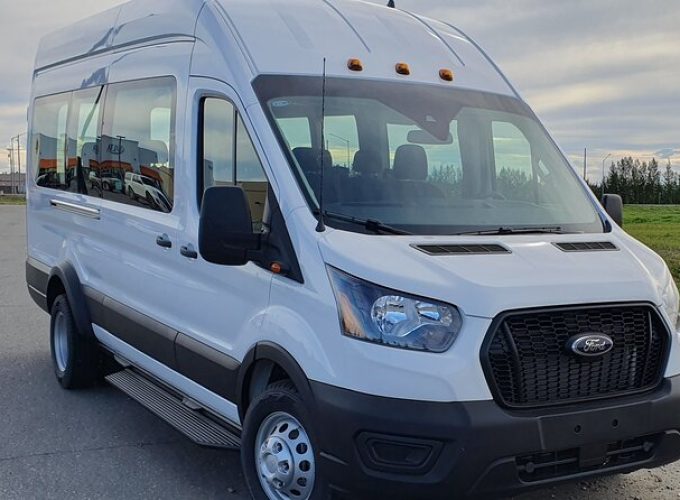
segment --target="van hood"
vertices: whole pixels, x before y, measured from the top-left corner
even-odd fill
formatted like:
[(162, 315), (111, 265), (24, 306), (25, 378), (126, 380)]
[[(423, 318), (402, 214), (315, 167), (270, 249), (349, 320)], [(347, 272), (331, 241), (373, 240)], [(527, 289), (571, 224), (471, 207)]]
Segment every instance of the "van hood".
[[(453, 304), (459, 307), (465, 315), (492, 318), (504, 311), (523, 308), (583, 304), (627, 302), (649, 302), (660, 306), (665, 267), (663, 259), (622, 231), (618, 229), (608, 234), (475, 236), (434, 237), (366, 235), (330, 229), (319, 241), (320, 250), (326, 263), (354, 276), (396, 290)], [(421, 245), (453, 245), (495, 244), (507, 248), (507, 253), (430, 255), (416, 248)], [(606, 242), (616, 246), (615, 250), (565, 252), (555, 243), (579, 243)]]

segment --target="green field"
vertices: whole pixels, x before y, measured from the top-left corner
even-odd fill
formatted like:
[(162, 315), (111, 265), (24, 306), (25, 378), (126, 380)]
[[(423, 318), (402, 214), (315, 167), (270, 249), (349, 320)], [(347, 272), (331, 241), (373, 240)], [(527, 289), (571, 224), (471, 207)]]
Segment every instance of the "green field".
[(647, 245), (661, 255), (667, 262), (676, 281), (680, 286), (680, 205), (665, 206), (641, 205), (627, 205), (624, 211), (624, 229), (634, 237)]
[(0, 205), (21, 205), (25, 204), (25, 196), (7, 195), (0, 195)]

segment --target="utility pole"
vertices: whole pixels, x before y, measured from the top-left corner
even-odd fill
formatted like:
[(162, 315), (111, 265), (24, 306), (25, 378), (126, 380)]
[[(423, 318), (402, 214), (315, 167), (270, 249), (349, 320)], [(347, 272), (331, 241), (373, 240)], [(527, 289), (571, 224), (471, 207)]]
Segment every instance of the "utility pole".
[(14, 140), (13, 136), (10, 140), (9, 156), (10, 170), (10, 194), (14, 194), (14, 164), (13, 160), (14, 148)]
[(22, 185), (21, 176), (21, 149), (20, 138), (21, 134), (20, 134), (16, 136), (17, 146), (17, 152), (18, 172), (17, 193), (21, 193), (21, 183)]
[(587, 148), (585, 148), (584, 150), (584, 154), (583, 173), (583, 179), (586, 180), (587, 180)]
[(609, 153), (604, 159), (602, 163), (602, 197), (604, 197), (605, 191), (605, 186), (606, 172), (605, 170), (606, 166), (605, 166), (607, 159), (609, 159), (612, 155), (612, 153)]

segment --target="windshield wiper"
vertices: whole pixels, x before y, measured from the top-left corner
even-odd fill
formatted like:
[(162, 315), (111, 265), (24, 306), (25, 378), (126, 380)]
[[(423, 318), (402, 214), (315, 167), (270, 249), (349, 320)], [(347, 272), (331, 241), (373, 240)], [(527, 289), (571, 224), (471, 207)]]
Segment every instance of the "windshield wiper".
[(377, 220), (370, 219), (366, 220), (342, 214), (325, 211), (324, 216), (325, 218), (334, 219), (339, 221), (362, 226), (367, 230), (376, 233), (385, 233), (397, 235), (411, 235), (412, 233), (399, 229), (383, 223)]
[(574, 234), (566, 231), (563, 231), (561, 227), (557, 226), (553, 226), (549, 227), (500, 227), (496, 229), (486, 230), (471, 231), (456, 233), (456, 235), (504, 235), (527, 234)]

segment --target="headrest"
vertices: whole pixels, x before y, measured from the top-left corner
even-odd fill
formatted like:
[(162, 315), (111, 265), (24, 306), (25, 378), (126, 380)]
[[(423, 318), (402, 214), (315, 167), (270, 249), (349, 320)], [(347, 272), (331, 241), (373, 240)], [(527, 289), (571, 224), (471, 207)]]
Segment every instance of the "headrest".
[(396, 150), (393, 168), (395, 177), (401, 180), (414, 180), (423, 181), (427, 179), (428, 175), (428, 161), (426, 152), (423, 147), (418, 145), (407, 144), (400, 147)]
[(378, 175), (383, 172), (383, 168), (380, 156), (377, 152), (373, 150), (361, 149), (356, 152), (353, 161), (353, 171), (365, 175)]
[[(314, 173), (319, 173), (321, 168), (321, 163), (320, 150), (308, 147), (299, 147), (292, 150), (293, 154), (301, 168), (305, 174)], [(333, 162), (331, 154), (329, 151), (324, 149), (322, 154), (324, 155), (323, 162), (325, 168), (329, 168), (333, 166)]]

